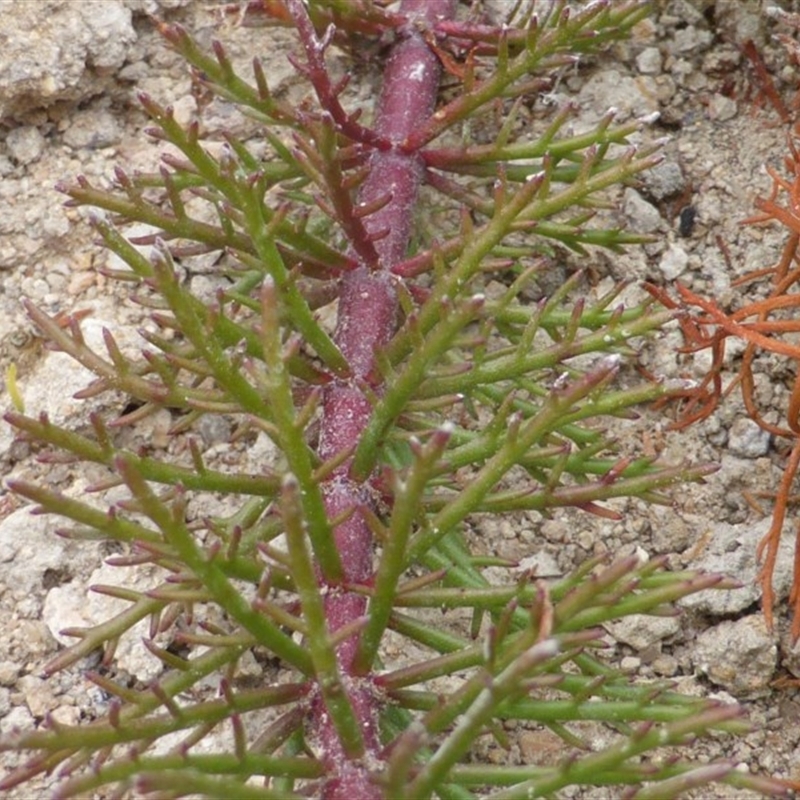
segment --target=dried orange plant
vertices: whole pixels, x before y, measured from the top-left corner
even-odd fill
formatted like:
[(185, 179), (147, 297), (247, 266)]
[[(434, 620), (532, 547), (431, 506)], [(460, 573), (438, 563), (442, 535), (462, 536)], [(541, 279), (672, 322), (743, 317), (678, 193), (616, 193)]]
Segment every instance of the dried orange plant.
[[(740, 287), (755, 281), (770, 281), (766, 298), (750, 302), (734, 312), (725, 312), (713, 301), (702, 297), (678, 283), (678, 300), (672, 298), (661, 288), (648, 284), (648, 291), (670, 308), (682, 308), (688, 312), (680, 321), (686, 343), (682, 352), (695, 352), (710, 348), (712, 353), (712, 367), (698, 386), (681, 390), (679, 415), (672, 428), (682, 429), (711, 415), (725, 395), (739, 385), (748, 416), (764, 430), (775, 436), (788, 439), (792, 446), (776, 496), (770, 528), (759, 544), (757, 554), (760, 564), (759, 580), (763, 590), (763, 609), (768, 625), (773, 626), (775, 600), (773, 578), (780, 540), (791, 499), (791, 488), (800, 467), (800, 346), (785, 339), (786, 335), (800, 332), (800, 319), (785, 316), (788, 310), (800, 307), (800, 154), (791, 136), (789, 142), (790, 155), (784, 158), (789, 177), (785, 178), (772, 168), (767, 168), (773, 182), (770, 197), (756, 199), (755, 204), (761, 213), (744, 221), (744, 225), (777, 221), (786, 227), (790, 234), (778, 263), (771, 267), (750, 272), (731, 283)], [(787, 407), (784, 426), (766, 420), (755, 399), (753, 369), (754, 360), (762, 352), (771, 352), (797, 362), (796, 375)], [(723, 388), (723, 367), (726, 340), (732, 336), (747, 342), (738, 374), (728, 386)], [(789, 600), (792, 611), (792, 635), (795, 640), (800, 638), (800, 521), (797, 521), (793, 584)]]

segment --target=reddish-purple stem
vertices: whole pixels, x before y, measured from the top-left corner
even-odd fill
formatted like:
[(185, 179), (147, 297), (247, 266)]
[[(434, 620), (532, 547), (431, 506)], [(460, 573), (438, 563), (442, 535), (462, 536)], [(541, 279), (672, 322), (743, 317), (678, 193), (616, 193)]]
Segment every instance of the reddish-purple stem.
[[(290, 2), (289, 7), (296, 19), (303, 17), (298, 26), (309, 60), (308, 71), (322, 102), (343, 135), (355, 134), (360, 144), (372, 147), (368, 173), (357, 198), (359, 207), (377, 206), (377, 210), (363, 218), (364, 228), (379, 257), (376, 265), (363, 263), (342, 278), (335, 341), (351, 367), (351, 378), (334, 382), (325, 389), (318, 456), (324, 461), (353, 446), (363, 431), (371, 414), (370, 393), (379, 393), (381, 380), (374, 356), (389, 340), (397, 326), (399, 306), (391, 269), (405, 257), (412, 229), (412, 215), (424, 169), (421, 154), (405, 146), (413, 131), (433, 113), (441, 72), (439, 61), (425, 41), (422, 33), (455, 13), (455, 0), (403, 0), (400, 13), (407, 20), (387, 61), (374, 130), (364, 135), (329, 92), (330, 79), (322, 76), (324, 44), (317, 39), (301, 5)], [(344, 586), (324, 586), (326, 619), (331, 633), (358, 620), (366, 612), (366, 598), (347, 589), (348, 584), (369, 584), (373, 576), (373, 536), (362, 509), (377, 506), (371, 485), (355, 481), (349, 476), (350, 460), (346, 460), (322, 485), (329, 519), (345, 517), (333, 530), (344, 568)], [(358, 642), (356, 633), (339, 644), (337, 656), (365, 742), (365, 756), (357, 761), (347, 758), (321, 698), (313, 705), (312, 726), (319, 734), (321, 755), (332, 772), (323, 789), (323, 797), (333, 800), (370, 800), (384, 795), (370, 777), (381, 751), (378, 729), (379, 702), (369, 681), (354, 674), (353, 661)], [(379, 201), (389, 193), (390, 199), (383, 206)], [(363, 249), (351, 246), (352, 255)]]
[(360, 125), (355, 121), (355, 115), (348, 115), (341, 105), (338, 96), (343, 85), (339, 89), (332, 83), (324, 59), (325, 51), (332, 41), (335, 31), (334, 26), (330, 25), (322, 37), (318, 37), (308, 13), (300, 0), (288, 0), (287, 5), (304, 48), (307, 63), (303, 64), (290, 55), (291, 64), (308, 78), (316, 93), (322, 107), (328, 111), (339, 128), (342, 132), (357, 141), (383, 148), (389, 148), (389, 143), (380, 136), (377, 131)]

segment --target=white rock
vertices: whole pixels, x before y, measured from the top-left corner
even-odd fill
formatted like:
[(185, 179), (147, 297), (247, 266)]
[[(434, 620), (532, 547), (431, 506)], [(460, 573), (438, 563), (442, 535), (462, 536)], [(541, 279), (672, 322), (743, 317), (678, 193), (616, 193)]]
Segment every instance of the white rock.
[(637, 614), (626, 617), (618, 622), (610, 623), (604, 626), (615, 640), (628, 645), (637, 651), (642, 651), (666, 638), (673, 636), (679, 632), (681, 628), (680, 620), (676, 617), (661, 617)]
[(63, 519), (45, 515), (32, 515), (30, 507), (25, 507), (15, 511), (0, 523), (0, 563), (6, 564), (2, 571), (2, 581), (12, 591), (26, 596), (39, 595), (43, 587), (43, 580), (47, 572), (57, 573), (68, 580), (71, 573), (88, 563), (97, 563), (97, 547), (85, 542), (74, 542), (55, 535), (55, 529), (65, 524)]
[(662, 60), (660, 50), (656, 47), (647, 47), (636, 57), (636, 64), (637, 68), (641, 73), (651, 75), (659, 74), (662, 68)]
[(659, 268), (665, 279), (671, 281), (677, 279), (686, 269), (690, 258), (684, 249), (677, 245), (672, 245), (663, 255), (659, 264)]
[(708, 113), (709, 119), (719, 121), (726, 121), (735, 117), (738, 111), (738, 107), (736, 101), (730, 98), (720, 94), (714, 94), (709, 98), (708, 109)]
[(19, 665), (12, 661), (8, 660), (0, 661), (0, 686), (6, 687), (13, 686), (19, 673)]
[(98, 109), (91, 108), (78, 112), (71, 117), (70, 124), (63, 133), (63, 142), (73, 149), (100, 149), (111, 146), (119, 140), (121, 132), (118, 116), (105, 109)]
[(24, 695), (26, 705), (34, 718), (41, 719), (50, 711), (56, 708), (60, 703), (53, 694), (53, 683), (30, 674), (20, 678), (17, 685)]
[(599, 71), (588, 80), (579, 92), (579, 101), (585, 113), (582, 114), (578, 126), (593, 124), (592, 114), (599, 118), (611, 108), (617, 109), (617, 118), (640, 117), (658, 111), (657, 90), (654, 79), (648, 76), (631, 77), (613, 69)]
[(771, 440), (771, 434), (762, 428), (754, 421), (745, 417), (739, 417), (732, 424), (729, 433), (728, 445), (731, 453), (743, 458), (754, 459), (766, 455), (769, 449)]
[[(739, 613), (761, 599), (761, 588), (757, 581), (759, 567), (756, 562), (756, 550), (759, 543), (771, 526), (771, 518), (765, 518), (754, 524), (731, 525), (724, 523), (711, 523), (705, 527), (699, 527), (696, 532), (697, 556), (686, 564), (687, 568), (719, 573), (733, 577), (742, 584), (741, 588), (726, 590), (708, 590), (691, 595), (682, 599), (680, 605), (705, 615), (724, 616)], [(788, 596), (792, 582), (794, 543), (794, 534), (788, 524), (780, 543), (773, 584), (776, 597), (779, 601)]]
[(782, 666), (786, 668), (795, 678), (800, 677), (800, 641), (792, 641), (791, 635), (789, 631), (784, 631), (781, 636), (782, 658)]
[[(74, 644), (75, 638), (62, 636), (61, 631), (70, 627), (92, 627), (103, 623), (130, 608), (130, 602), (88, 590), (91, 585), (116, 585), (142, 592), (156, 587), (161, 581), (161, 571), (150, 567), (124, 568), (108, 566), (104, 564), (93, 572), (86, 584), (76, 581), (69, 585), (56, 587), (48, 592), (45, 602), (42, 617), (53, 635), (64, 645)], [(116, 666), (146, 683), (162, 673), (163, 664), (143, 646), (142, 639), (149, 637), (149, 617), (140, 621), (121, 637), (114, 656)]]
[[(76, 399), (74, 395), (94, 380), (95, 375), (65, 353), (49, 351), (31, 373), (18, 380), (19, 387), (22, 395), (26, 414), (36, 416), (43, 412), (47, 413), (51, 421), (56, 424), (64, 424), (76, 417), (86, 419), (90, 411), (96, 410), (104, 404), (108, 404), (109, 394), (93, 400)], [(91, 316), (81, 321), (81, 329), (87, 345), (102, 357), (108, 360), (107, 350), (103, 341), (103, 329), (107, 327), (112, 333), (121, 351), (126, 355), (135, 356), (145, 343), (134, 328), (100, 318)], [(3, 425), (3, 432), (9, 439), (0, 437), (0, 450), (5, 449), (10, 443), (9, 429)]]
[(132, 24), (131, 10), (120, 0), (104, 0), (100, 2), (62, 2), (58, 0), (39, 0), (29, 3), (12, 0), (0, 0), (0, 15), (3, 31), (3, 47), (0, 53), (0, 118), (21, 114), (37, 108), (47, 107), (60, 100), (76, 100), (101, 92), (110, 80), (109, 73), (122, 65), (137, 37)]
[(680, 166), (676, 161), (666, 160), (643, 173), (642, 178), (649, 194), (657, 200), (662, 200), (667, 197), (678, 194), (686, 188), (686, 179)]
[(46, 143), (44, 138), (37, 128), (31, 125), (26, 125), (10, 130), (6, 137), (6, 146), (12, 159), (21, 164), (25, 165), (35, 162), (41, 156)]
[(658, 209), (643, 198), (635, 189), (627, 188), (624, 194), (624, 212), (631, 224), (632, 229), (637, 232), (650, 233), (656, 230), (660, 227), (662, 220)]
[(563, 575), (563, 570), (558, 565), (554, 557), (546, 551), (541, 550), (526, 557), (519, 561), (517, 569), (520, 572), (528, 572), (532, 571), (536, 578), (540, 578), (559, 577)]
[(685, 28), (676, 30), (674, 37), (674, 46), (673, 48), (676, 53), (687, 54), (708, 47), (712, 40), (712, 35), (710, 31), (698, 29), (691, 25)]
[(768, 693), (778, 661), (777, 635), (768, 631), (763, 616), (759, 613), (734, 621), (725, 621), (701, 633), (698, 637), (693, 657), (696, 671), (707, 676), (711, 681), (737, 697), (754, 698)]
[(12, 707), (10, 711), (4, 716), (0, 717), (0, 734), (7, 735), (15, 731), (30, 730), (34, 720), (26, 705), (18, 705)]

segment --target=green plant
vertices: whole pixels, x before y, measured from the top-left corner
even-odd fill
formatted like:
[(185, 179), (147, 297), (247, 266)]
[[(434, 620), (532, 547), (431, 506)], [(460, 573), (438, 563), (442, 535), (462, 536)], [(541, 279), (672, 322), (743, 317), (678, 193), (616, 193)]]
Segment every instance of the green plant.
[[(87, 347), (76, 319), (65, 329), (32, 305), (28, 313), (51, 342), (97, 375), (82, 396), (121, 390), (142, 405), (121, 419), (92, 415), (90, 436), (17, 411), (5, 416), (22, 434), (110, 471), (95, 492), (128, 490), (106, 510), (38, 485), (13, 482), (15, 492), (74, 523), (63, 535), (116, 541), (126, 548), (112, 563), (158, 567), (162, 583), (146, 593), (109, 585), (94, 589), (129, 601), (128, 610), (96, 628), (72, 632), (79, 639), (44, 669), (50, 675), (99, 649), (111, 664), (116, 641), (140, 619), (152, 620), (148, 649), (164, 662), (164, 675), (151, 685), (131, 689), (95, 672), (88, 677), (114, 697), (106, 718), (71, 729), (55, 723), (13, 736), (2, 746), (35, 752), (27, 764), (0, 783), (4, 789), (56, 767), (64, 780), (58, 796), (76, 796), (108, 786), (165, 797), (508, 798), (551, 796), (571, 784), (630, 786), (631, 796), (662, 798), (717, 779), (777, 794), (782, 783), (741, 773), (732, 764), (692, 765), (657, 752), (712, 730), (741, 730), (741, 708), (681, 697), (665, 685), (632, 683), (598, 653), (603, 623), (635, 613), (674, 614), (673, 602), (694, 591), (731, 585), (720, 576), (669, 572), (663, 559), (593, 560), (552, 585), (485, 552), (466, 533), (471, 517), (570, 507), (614, 517), (603, 501), (625, 495), (662, 503), (664, 488), (703, 476), (711, 467), (669, 466), (618, 453), (599, 423), (663, 396), (669, 386), (618, 376), (641, 342), (675, 316), (649, 302), (624, 308), (617, 290), (589, 302), (574, 299), (581, 275), (537, 303), (525, 299), (565, 246), (587, 257), (589, 245), (618, 249), (641, 239), (593, 221), (608, 188), (628, 182), (659, 161), (658, 145), (631, 145), (645, 121), (617, 124), (612, 111), (588, 134), (562, 133), (575, 108), (548, 110), (529, 140), (520, 128), (526, 105), (580, 56), (626, 34), (648, 11), (642, 2), (519, 3), (502, 29), (454, 19), (453, 0), (405, 0), (396, 14), (366, 0), (254, 3), (252, 10), (293, 27), (303, 52), (295, 61), (317, 98), (294, 106), (272, 96), (258, 58), (252, 84), (236, 74), (220, 44), (209, 57), (178, 26), (161, 28), (206, 88), (260, 121), (270, 154), (262, 158), (230, 134), (214, 148), (149, 96), (140, 98), (154, 125), (150, 134), (172, 145), (158, 174), (117, 174), (110, 190), (82, 179), (63, 187), (73, 204), (96, 206), (112, 215), (93, 219), (99, 235), (130, 269), (108, 274), (131, 285), (157, 327), (140, 359), (127, 357), (109, 333), (102, 355)], [(329, 44), (362, 50), (366, 41), (392, 41), (375, 121), (367, 126), (343, 107), (344, 82), (336, 83), (325, 60)], [(210, 467), (190, 431), (203, 414), (232, 419), (238, 441), (266, 433), (280, 455), (253, 475)], [(564, 740), (565, 755), (556, 766), (472, 763), (469, 752), (484, 734), (506, 742), (505, 724), (544, 725)], [(125, 451), (117, 429), (165, 406), (177, 414), (172, 433), (188, 442), (183, 457)], [(196, 252), (220, 252), (219, 275), (228, 280), (211, 301), (195, 296), (179, 278), (177, 260)], [(282, 662), (281, 678), (250, 689), (237, 685), (237, 663), (252, 650)], [(227, 517), (191, 519), (186, 506), (201, 493), (222, 494), (238, 507)], [(606, 723), (618, 738), (594, 753), (573, 723)], [(500, 121), (489, 144), (471, 143), (469, 122), (494, 112)], [(129, 221), (148, 223), (159, 233), (129, 243), (119, 227)], [(230, 745), (211, 752), (201, 746), (217, 728), (230, 730)], [(456, 80), (448, 101), (436, 102), (443, 63)], [(409, 650), (405, 664), (386, 666), (388, 640)], [(506, 568), (506, 581), (489, 581), (486, 567)], [(325, 308), (336, 308), (335, 326), (323, 322)], [(133, 244), (154, 245), (148, 259)]]

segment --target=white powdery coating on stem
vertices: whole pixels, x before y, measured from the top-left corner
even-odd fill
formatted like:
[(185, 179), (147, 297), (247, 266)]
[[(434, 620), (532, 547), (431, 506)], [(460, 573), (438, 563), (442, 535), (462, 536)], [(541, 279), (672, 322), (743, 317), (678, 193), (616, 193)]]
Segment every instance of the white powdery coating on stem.
[(410, 81), (421, 82), (425, 77), (425, 67), (422, 63), (418, 63), (409, 71), (408, 78)]
[(638, 118), (638, 122), (644, 125), (650, 125), (655, 123), (659, 119), (661, 115), (659, 111), (654, 111), (650, 113), (642, 116)]

